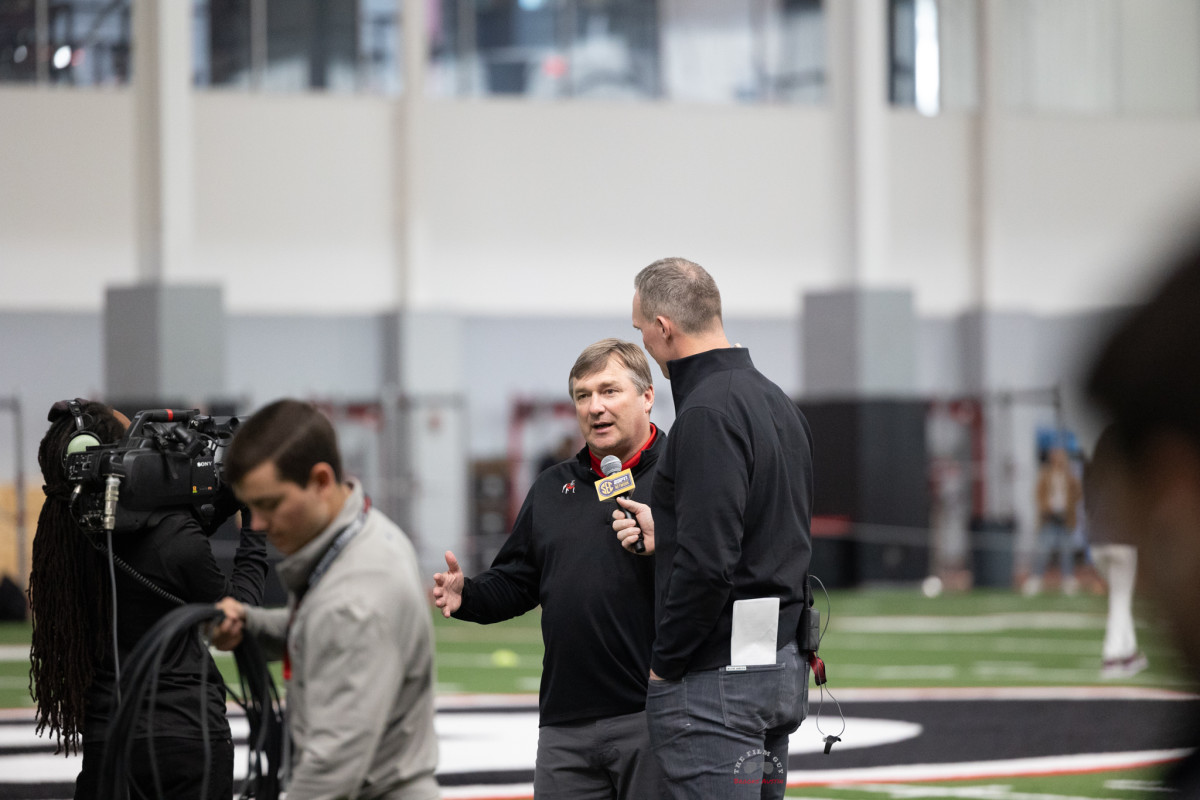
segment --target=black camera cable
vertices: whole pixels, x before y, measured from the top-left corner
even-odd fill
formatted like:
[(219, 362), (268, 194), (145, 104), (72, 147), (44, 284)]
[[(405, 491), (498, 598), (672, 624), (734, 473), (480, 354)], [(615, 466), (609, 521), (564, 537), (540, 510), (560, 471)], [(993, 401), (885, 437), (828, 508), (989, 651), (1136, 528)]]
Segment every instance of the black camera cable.
[[(206, 646), (203, 635), (196, 633), (200, 626), (217, 622), (224, 616), (214, 605), (190, 604), (173, 610), (160, 619), (144, 636), (131, 655), (124, 679), (125, 697), (111, 723), (101, 769), (101, 800), (124, 800), (128, 788), (127, 775), (139, 710), (149, 702), (149, 752), (156, 796), (162, 797), (161, 783), (154, 754), (153, 717), (158, 681), (164, 654), (172, 644), (189, 635), (201, 635), (201, 645)], [(282, 754), (284, 719), (277, 691), (257, 644), (252, 637), (245, 637), (234, 652), (241, 678), (242, 698), (228, 692), (246, 712), (250, 728), (250, 756), (248, 773), (239, 797), (276, 800), (279, 793), (278, 770)], [(201, 676), (201, 722), (205, 751), (205, 776), (201, 797), (207, 792), (207, 777), (211, 760), (207, 714), (204, 706), (208, 675), (206, 658)]]
[[(157, 677), (163, 655), (170, 644), (182, 635), (186, 635), (198, 624), (220, 618), (221, 612), (212, 605), (193, 604), (174, 609), (158, 620), (139, 642), (130, 656), (127, 670), (123, 678), (124, 698), (111, 720), (101, 767), (100, 797), (112, 800), (124, 800), (128, 789), (127, 771), (131, 756), (139, 712), (149, 693), (152, 702), (156, 687), (153, 678)], [(153, 707), (150, 708), (149, 747), (153, 754)], [(156, 765), (152, 764), (155, 783), (156, 796), (162, 796)]]
[(115, 554), (112, 544), (112, 530), (105, 530), (106, 544), (101, 544), (93, 540), (90, 535), (84, 534), (88, 542), (96, 549), (106, 556), (109, 570), (111, 597), (111, 617), (113, 656), (117, 705), (121, 703), (121, 668), (118, 641), (118, 609), (115, 567), (119, 567), (127, 575), (156, 595), (178, 606), (185, 605), (185, 601), (167, 591), (151, 581), (122, 559)]
[(249, 741), (250, 747), (248, 771), (239, 798), (245, 800), (252, 797), (264, 800), (275, 800), (280, 792), (279, 772), (286, 747), (285, 721), (278, 689), (268, 670), (266, 660), (255, 638), (247, 635), (234, 651), (240, 678), (241, 698), (234, 698), (246, 713), (250, 731)]
[[(159, 597), (178, 606), (186, 605), (186, 601), (169, 592), (151, 581), (114, 553), (112, 546), (112, 532), (107, 530), (107, 545), (98, 543), (89, 539), (94, 548), (108, 556), (110, 563), (110, 573), (113, 564), (128, 576)], [(113, 579), (115, 586), (115, 575)]]
[(121, 679), (120, 660), (118, 642), (118, 609), (116, 579), (114, 564), (115, 556), (112, 549), (112, 531), (108, 530), (106, 534), (111, 596), (111, 617), (116, 700), (118, 706), (121, 702)]

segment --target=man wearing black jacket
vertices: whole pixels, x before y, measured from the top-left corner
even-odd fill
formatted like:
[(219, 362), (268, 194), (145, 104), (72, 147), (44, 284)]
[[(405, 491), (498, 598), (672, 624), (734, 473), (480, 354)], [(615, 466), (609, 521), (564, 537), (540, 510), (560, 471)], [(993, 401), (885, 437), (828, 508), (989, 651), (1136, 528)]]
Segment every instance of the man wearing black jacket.
[[(671, 381), (677, 416), (661, 461), (649, 505), (618, 500), (638, 518), (613, 522), (623, 542), (637, 532), (656, 535), (656, 631), (646, 707), (652, 746), (675, 798), (777, 798), (785, 793), (788, 738), (806, 715), (808, 670), (797, 642), (811, 552), (810, 526), (812, 489), (811, 435), (806, 420), (786, 394), (754, 368), (747, 350), (730, 346), (723, 330), (719, 292), (710, 274), (693, 262), (671, 257), (649, 265), (636, 277), (632, 316), (646, 349)], [(738, 646), (740, 633), (758, 631), (747, 647)]]
[[(636, 344), (608, 338), (585, 348), (569, 374), (569, 389), (586, 446), (576, 456), (541, 472), (529, 491), (509, 537), (487, 572), (465, 579), (454, 553), (446, 552), (447, 572), (435, 574), (434, 599), (445, 616), (486, 624), (509, 619), (541, 605), (545, 651), (539, 701), (540, 723), (534, 790), (539, 800), (590, 798), (652, 800), (663, 796), (661, 774), (649, 748), (644, 710), (653, 630), (654, 563), (615, 542), (610, 530), (616, 505), (600, 500), (594, 484), (604, 476), (600, 460), (614, 455), (634, 478), (633, 496), (647, 500), (666, 437), (649, 422), (655, 394), (648, 362)], [(652, 535), (645, 537), (645, 556), (654, 551)]]

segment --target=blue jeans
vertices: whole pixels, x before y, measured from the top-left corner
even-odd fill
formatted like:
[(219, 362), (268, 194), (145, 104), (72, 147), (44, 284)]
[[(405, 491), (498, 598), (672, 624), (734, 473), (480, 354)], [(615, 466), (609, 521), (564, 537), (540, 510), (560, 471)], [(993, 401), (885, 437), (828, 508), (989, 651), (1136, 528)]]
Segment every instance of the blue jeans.
[(789, 736), (807, 715), (808, 667), (794, 642), (777, 652), (777, 664), (734, 669), (724, 668), (691, 672), (678, 681), (649, 681), (646, 710), (652, 749), (662, 768), (672, 800), (736, 800), (784, 797)]
[(1049, 520), (1042, 525), (1039, 531), (1038, 549), (1035, 556), (1032, 574), (1040, 578), (1044, 575), (1050, 559), (1054, 554), (1058, 554), (1062, 581), (1066, 581), (1073, 577), (1075, 548), (1073, 538), (1073, 532), (1060, 522)]

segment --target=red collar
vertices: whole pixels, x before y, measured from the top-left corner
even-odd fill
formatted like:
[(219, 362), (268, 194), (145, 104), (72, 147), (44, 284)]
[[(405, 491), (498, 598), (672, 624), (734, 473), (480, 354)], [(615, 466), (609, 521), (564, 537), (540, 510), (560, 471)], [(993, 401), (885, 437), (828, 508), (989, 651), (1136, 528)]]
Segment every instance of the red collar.
[[(657, 435), (657, 427), (651, 422), (651, 432), (649, 437), (643, 445), (626, 461), (622, 463), (622, 470), (632, 468), (640, 462), (643, 452), (653, 444)], [(604, 473), (601, 469), (601, 460), (589, 448), (588, 452), (592, 469), (599, 477), (604, 477)]]

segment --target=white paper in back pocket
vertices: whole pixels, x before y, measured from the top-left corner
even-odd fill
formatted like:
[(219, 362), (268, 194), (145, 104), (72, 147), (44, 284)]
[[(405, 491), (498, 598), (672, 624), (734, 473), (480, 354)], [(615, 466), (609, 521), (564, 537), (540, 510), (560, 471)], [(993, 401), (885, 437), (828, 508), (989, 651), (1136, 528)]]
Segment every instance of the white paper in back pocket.
[(731, 665), (759, 665), (776, 663), (779, 597), (736, 600), (733, 605), (731, 641)]

